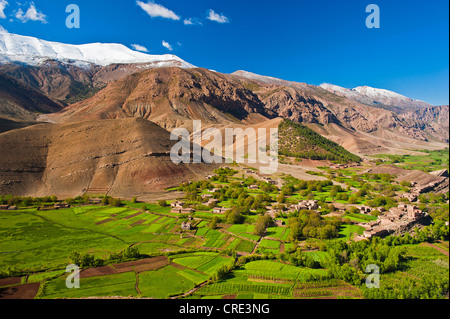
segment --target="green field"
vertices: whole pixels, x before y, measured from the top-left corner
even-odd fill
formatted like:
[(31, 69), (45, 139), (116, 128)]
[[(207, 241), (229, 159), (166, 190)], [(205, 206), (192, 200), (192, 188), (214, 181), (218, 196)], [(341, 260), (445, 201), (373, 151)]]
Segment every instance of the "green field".
[[(183, 186), (187, 196), (182, 200), (190, 207), (201, 210), (190, 215), (170, 213), (170, 207), (113, 199), (112, 206), (88, 205), (88, 198), (78, 198), (72, 208), (57, 210), (38, 210), (39, 202), (32, 208), (21, 199), (0, 197), (0, 203), (20, 203), (18, 211), (0, 211), (0, 277), (15, 277), (13, 286), (29, 283), (41, 283), (37, 298), (74, 298), (115, 296), (139, 298), (180, 298), (189, 292), (188, 298), (287, 299), (300, 298), (378, 298), (377, 292), (364, 290), (364, 269), (367, 263), (379, 263), (383, 271), (383, 286), (380, 290), (384, 297), (393, 295), (403, 297), (409, 291), (416, 293), (415, 298), (423, 295), (427, 298), (448, 296), (448, 257), (438, 249), (448, 252), (448, 226), (443, 226), (448, 217), (448, 194), (421, 199), (419, 204), (436, 222), (408, 237), (354, 241), (356, 235), (363, 234), (365, 228), (352, 224), (374, 221), (376, 217), (356, 213), (349, 198), (355, 194), (357, 204), (368, 203), (374, 207), (398, 205), (398, 198), (408, 186), (397, 184), (389, 174), (360, 174), (364, 169), (333, 170), (324, 168), (322, 175), (330, 178), (323, 181), (300, 181), (291, 176), (282, 176), (288, 184), (278, 189), (273, 185), (247, 177), (241, 178), (229, 175), (219, 183), (195, 182)], [(95, 277), (82, 277), (80, 289), (67, 289), (65, 285), (65, 266), (79, 262), (86, 268), (110, 266), (90, 271)], [(220, 198), (219, 206), (234, 207), (226, 214), (212, 214), (198, 196), (219, 185), (223, 188), (213, 195)], [(316, 211), (296, 210), (289, 206), (299, 200), (317, 198), (320, 208)], [(329, 217), (328, 213), (336, 211), (335, 202), (342, 202), (346, 210), (340, 217)], [(264, 216), (269, 205), (276, 211), (276, 223)], [(156, 266), (138, 264), (151, 257), (155, 257)], [(122, 271), (116, 264), (139, 261)], [(259, 191), (249, 191), (248, 186), (258, 183)], [(182, 223), (189, 220), (191, 229), (182, 229)], [(343, 188), (333, 185), (333, 180), (345, 184)], [(53, 203), (46, 201), (45, 207), (52, 207)], [(12, 285), (5, 280), (3, 286)], [(257, 229), (262, 236), (255, 235)]]
[(295, 284), (309, 280), (313, 277), (327, 276), (327, 271), (320, 269), (312, 269), (297, 267), (270, 260), (261, 260), (247, 263), (244, 267), (236, 270), (223, 281), (206, 286), (197, 291), (192, 298), (219, 298), (225, 295), (235, 295), (239, 298), (251, 299), (255, 298), (276, 299), (293, 298)]
[(80, 298), (94, 296), (98, 297), (111, 296), (128, 296), (137, 297), (138, 294), (135, 288), (136, 280), (136, 275), (130, 272), (128, 273), (118, 274), (114, 275), (81, 279), (79, 289), (68, 289), (66, 286), (65, 278), (61, 277), (47, 282), (43, 291), (41, 298), (47, 299), (60, 298)]
[(444, 150), (434, 150), (430, 151), (422, 150), (416, 152), (424, 153), (421, 155), (377, 155), (376, 158), (384, 159), (386, 164), (394, 164), (405, 169), (410, 170), (421, 170), (425, 172), (430, 172), (444, 169), (448, 169), (449, 165), (449, 152), (448, 148)]
[(348, 241), (352, 239), (352, 238), (355, 234), (362, 235), (365, 229), (363, 227), (355, 225), (344, 225), (340, 228), (342, 229), (339, 231), (340, 238), (346, 241)]

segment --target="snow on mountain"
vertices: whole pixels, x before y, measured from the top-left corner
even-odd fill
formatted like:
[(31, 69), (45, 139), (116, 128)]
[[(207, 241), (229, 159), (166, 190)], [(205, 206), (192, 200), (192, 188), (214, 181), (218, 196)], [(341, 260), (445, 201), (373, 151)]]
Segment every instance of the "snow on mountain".
[(175, 66), (183, 68), (192, 68), (196, 67), (174, 55), (151, 55), (140, 52), (134, 51), (124, 45), (118, 44), (95, 43), (78, 45), (73, 45), (47, 41), (32, 37), (12, 34), (1, 28), (0, 31), (0, 63), (17, 62), (35, 66), (49, 59), (57, 60), (61, 62), (75, 64), (78, 66), (89, 66), (89, 64), (104, 66), (116, 64), (152, 63), (156, 66)]
[(286, 86), (296, 87), (300, 87), (304, 88), (308, 85), (306, 83), (294, 82), (268, 76), (265, 76), (253, 73), (246, 71), (240, 70), (230, 74), (233, 76), (244, 78), (250, 80), (267, 84), (279, 85)]
[(331, 84), (325, 83), (320, 85), (320, 87), (330, 92), (343, 96), (350, 98), (357, 99), (362, 98), (361, 94), (356, 91)]
[(433, 106), (428, 103), (410, 98), (389, 90), (375, 88), (367, 86), (362, 86), (351, 89), (344, 88), (333, 84), (324, 83), (320, 85), (320, 87), (330, 92), (371, 106), (391, 106), (397, 108), (400, 112), (413, 110), (423, 108), (427, 108)]
[(355, 91), (363, 95), (370, 97), (372, 97), (374, 100), (379, 99), (379, 100), (387, 98), (392, 99), (401, 99), (405, 100), (414, 101), (413, 99), (407, 97), (394, 92), (388, 90), (382, 89), (373, 88), (368, 86), (361, 86), (353, 89), (353, 91)]

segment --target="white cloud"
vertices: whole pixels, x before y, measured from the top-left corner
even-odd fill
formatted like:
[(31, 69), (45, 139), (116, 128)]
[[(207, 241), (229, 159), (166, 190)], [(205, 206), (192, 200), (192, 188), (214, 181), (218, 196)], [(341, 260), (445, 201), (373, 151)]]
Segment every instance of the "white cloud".
[(149, 52), (149, 50), (145, 47), (141, 45), (137, 44), (133, 44), (131, 45), (134, 50), (144, 52)]
[(153, 18), (156, 17), (160, 17), (175, 20), (180, 20), (180, 17), (172, 11), (168, 9), (161, 5), (151, 2), (146, 3), (141, 1), (137, 1), (137, 5), (139, 6), (148, 14)]
[(5, 0), (0, 0), (0, 19), (6, 19), (6, 16), (4, 12), (5, 8), (8, 4), (9, 3)]
[(218, 14), (211, 9), (209, 10), (209, 14), (207, 18), (208, 20), (213, 21), (220, 23), (229, 23), (229, 19), (225, 16), (222, 14)]
[(196, 18), (189, 18), (184, 20), (184, 25), (203, 25), (203, 24), (200, 19)]
[(173, 49), (171, 45), (167, 42), (163, 40), (162, 43), (162, 45), (170, 51), (173, 51)]
[(30, 21), (39, 21), (43, 23), (47, 23), (46, 19), (46, 15), (41, 12), (37, 10), (34, 3), (31, 3), (30, 6), (26, 12), (24, 12), (21, 8), (16, 12), (15, 17), (24, 23)]

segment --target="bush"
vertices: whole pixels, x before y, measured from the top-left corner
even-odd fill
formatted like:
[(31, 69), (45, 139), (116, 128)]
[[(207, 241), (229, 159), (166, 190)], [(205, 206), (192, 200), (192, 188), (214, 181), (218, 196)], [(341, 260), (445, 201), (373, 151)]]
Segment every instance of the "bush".
[(159, 200), (157, 203), (157, 205), (163, 207), (167, 207), (168, 205), (166, 201), (167, 200)]

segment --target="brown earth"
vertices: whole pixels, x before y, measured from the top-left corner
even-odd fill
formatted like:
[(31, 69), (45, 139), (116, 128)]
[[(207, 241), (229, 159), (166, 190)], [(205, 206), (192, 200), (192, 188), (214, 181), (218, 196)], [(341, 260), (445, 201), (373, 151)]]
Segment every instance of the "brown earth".
[(135, 217), (139, 216), (144, 213), (140, 212), (139, 212), (134, 214), (123, 218), (125, 220), (131, 219)]
[(131, 227), (140, 225), (146, 222), (146, 220), (140, 220), (130, 225)]
[(105, 224), (109, 222), (114, 221), (114, 219), (112, 218), (108, 218), (110, 219), (106, 219), (96, 223), (96, 225), (100, 225)]
[(0, 288), (0, 299), (13, 299), (17, 300), (34, 299), (34, 298), (37, 294), (39, 289), (40, 283), (30, 283), (32, 284), (27, 284), (15, 286), (4, 288)]
[(119, 273), (123, 273), (133, 271), (138, 272), (142, 272), (155, 270), (165, 266), (169, 264), (168, 258), (164, 256), (149, 258), (131, 262), (127, 262), (118, 264), (113, 264), (112, 267)]
[(102, 267), (92, 268), (81, 271), (80, 276), (80, 278), (86, 278), (102, 276), (112, 275), (117, 273), (117, 271), (113, 268), (110, 266), (106, 266)]
[(15, 277), (13, 278), (8, 278), (0, 279), (0, 287), (5, 287), (7, 286), (20, 284), (22, 280), (22, 277)]
[(106, 266), (94, 268), (90, 268), (82, 271), (80, 274), (80, 278), (85, 278), (103, 276), (111, 275), (119, 273), (124, 273), (133, 271), (137, 273), (148, 271), (152, 271), (163, 267), (169, 264), (167, 257), (163, 256), (157, 257), (144, 259), (136, 261), (114, 264)]

